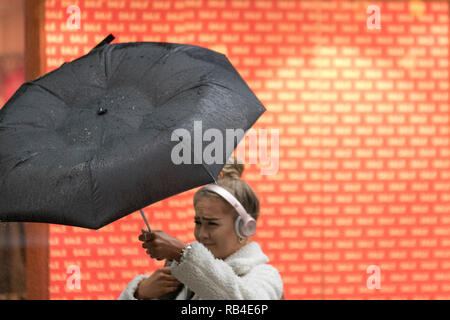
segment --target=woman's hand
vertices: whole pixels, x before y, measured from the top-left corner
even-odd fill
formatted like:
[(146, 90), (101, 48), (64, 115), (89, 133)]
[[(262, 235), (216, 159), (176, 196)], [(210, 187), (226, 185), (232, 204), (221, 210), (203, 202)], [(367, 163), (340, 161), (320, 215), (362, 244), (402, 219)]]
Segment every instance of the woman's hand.
[(142, 229), (142, 233), (139, 237), (140, 241), (144, 242), (142, 246), (147, 249), (147, 253), (153, 258), (160, 260), (166, 259), (179, 261), (181, 256), (182, 251), (185, 246), (184, 242), (173, 237), (163, 231), (155, 231), (149, 232)]
[(143, 280), (139, 283), (137, 288), (135, 292), (135, 297), (138, 299), (151, 299), (156, 298), (173, 291), (177, 289), (181, 284), (171, 273), (170, 267), (165, 267), (156, 270), (150, 277)]

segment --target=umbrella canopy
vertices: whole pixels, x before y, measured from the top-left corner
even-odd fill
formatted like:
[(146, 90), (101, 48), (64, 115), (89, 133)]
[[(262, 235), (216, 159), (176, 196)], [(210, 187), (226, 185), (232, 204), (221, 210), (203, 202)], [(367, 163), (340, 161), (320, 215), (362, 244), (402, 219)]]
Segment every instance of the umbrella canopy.
[[(199, 145), (203, 150), (212, 142), (195, 140), (200, 125), (203, 133), (212, 128), (226, 137), (228, 130), (242, 129), (245, 133), (263, 113), (265, 109), (224, 55), (199, 46), (165, 43), (138, 42), (134, 43), (102, 44), (87, 54), (33, 81), (24, 83), (0, 111), (0, 220), (55, 223), (97, 229), (139, 209), (176, 194), (215, 181), (241, 136), (236, 139), (233, 149), (227, 148), (227, 139), (215, 142), (222, 143), (222, 154), (215, 154), (222, 160), (209, 163), (194, 154)], [(181, 148), (192, 153), (191, 163), (174, 161), (174, 150)], [(177, 132), (189, 133), (188, 140), (185, 135), (177, 136)]]

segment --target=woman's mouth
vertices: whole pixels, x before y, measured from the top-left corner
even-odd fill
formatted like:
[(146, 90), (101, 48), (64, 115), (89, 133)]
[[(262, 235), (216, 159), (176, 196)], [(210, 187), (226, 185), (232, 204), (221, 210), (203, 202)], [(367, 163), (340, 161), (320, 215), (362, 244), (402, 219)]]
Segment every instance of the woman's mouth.
[(213, 244), (205, 243), (202, 244), (205, 246), (213, 246)]

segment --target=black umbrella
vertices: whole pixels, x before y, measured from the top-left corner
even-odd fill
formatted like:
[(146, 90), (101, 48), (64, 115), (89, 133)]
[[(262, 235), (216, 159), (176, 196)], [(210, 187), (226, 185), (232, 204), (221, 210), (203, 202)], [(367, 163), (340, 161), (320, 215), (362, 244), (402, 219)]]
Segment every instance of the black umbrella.
[[(243, 135), (238, 135), (231, 147), (227, 134), (241, 128), (245, 133), (265, 110), (262, 105), (224, 55), (198, 46), (178, 44), (145, 42), (109, 44), (111, 37), (106, 39), (89, 53), (33, 81), (24, 83), (0, 111), (0, 220), (55, 223), (97, 229), (139, 209), (176, 194), (215, 181), (231, 153)], [(211, 163), (195, 152), (200, 146), (204, 152), (213, 141), (197, 141), (199, 124), (204, 134), (209, 129), (222, 134), (224, 139), (215, 141), (221, 148), (214, 149), (215, 162)], [(174, 150), (180, 151), (179, 155), (192, 160), (179, 164), (179, 158), (174, 160)]]

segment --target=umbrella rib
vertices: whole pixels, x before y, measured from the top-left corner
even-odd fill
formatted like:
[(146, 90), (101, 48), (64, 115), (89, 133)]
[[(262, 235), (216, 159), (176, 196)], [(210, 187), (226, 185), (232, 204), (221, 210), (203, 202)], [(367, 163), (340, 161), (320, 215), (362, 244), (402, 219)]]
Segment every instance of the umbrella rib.
[(177, 92), (168, 99), (159, 105), (158, 107), (160, 107), (162, 106), (173, 99), (174, 98), (183, 93), (190, 90), (204, 86), (208, 86), (215, 87), (211, 85), (213, 85), (221, 87), (226, 89), (230, 91), (232, 91), (231, 89), (221, 84), (213, 82), (201, 82), (203, 83), (198, 83), (190, 87), (183, 89)]
[(202, 168), (206, 171), (209, 176), (213, 179), (214, 183), (217, 183), (217, 179), (208, 171), (206, 167), (202, 164)]
[(94, 212), (94, 225), (97, 226), (98, 226), (98, 212), (99, 212), (95, 195), (97, 194), (98, 188), (95, 188), (92, 174), (92, 162), (95, 157), (94, 155), (88, 162), (88, 170), (89, 182), (91, 190), (92, 200)]
[[(171, 48), (166, 51), (165, 53), (158, 57), (156, 61), (155, 61), (143, 71), (142, 72), (137, 82), (139, 83), (140, 81), (147, 73), (148, 72), (153, 69), (153, 67), (157, 66), (162, 59), (166, 58), (172, 54), (182, 49), (182, 47), (174, 47), (176, 48)], [(118, 68), (116, 68), (109, 78), (115, 77), (114, 76)], [(126, 57), (122, 57), (123, 60)]]
[(59, 100), (69, 109), (71, 109), (70, 108), (64, 100), (57, 94), (51, 90), (42, 85), (35, 82), (31, 82), (35, 85), (47, 92), (54, 96)]
[(207, 173), (214, 181), (214, 183), (217, 183), (217, 179), (208, 171), (210, 170), (207, 170), (207, 169), (203, 164), (201, 165), (202, 167)]

